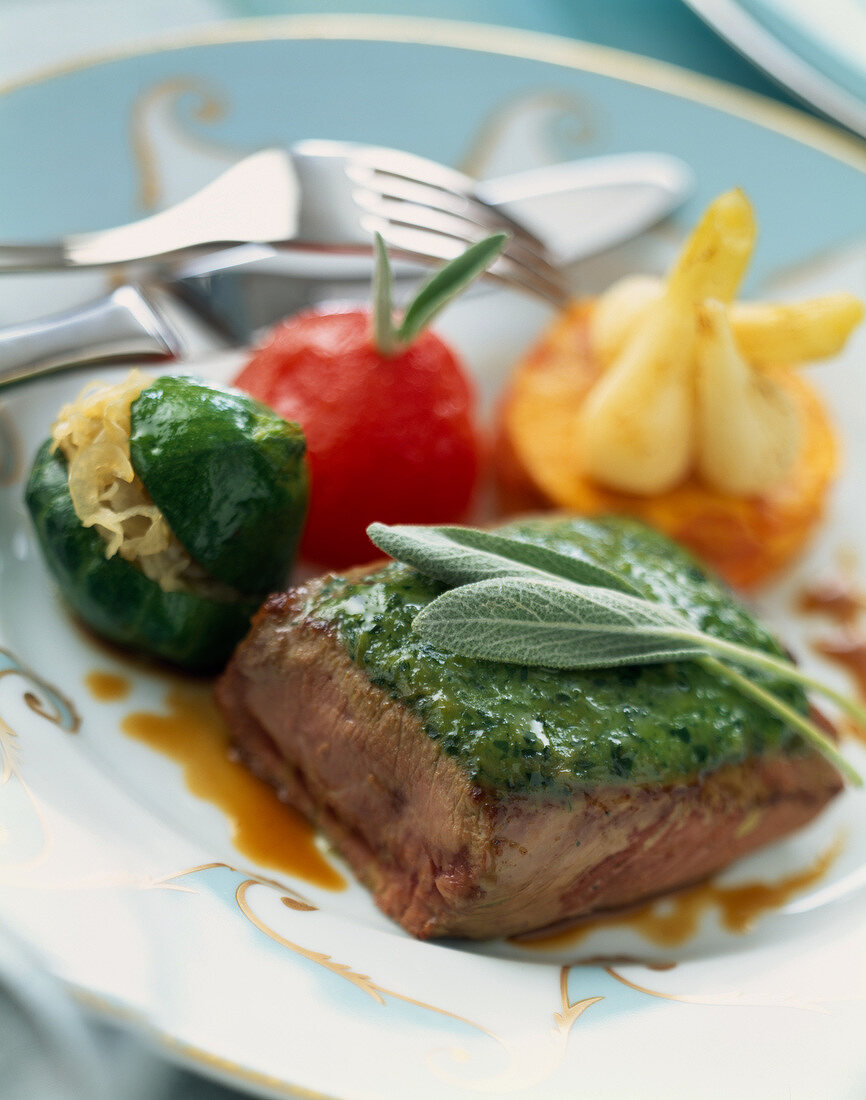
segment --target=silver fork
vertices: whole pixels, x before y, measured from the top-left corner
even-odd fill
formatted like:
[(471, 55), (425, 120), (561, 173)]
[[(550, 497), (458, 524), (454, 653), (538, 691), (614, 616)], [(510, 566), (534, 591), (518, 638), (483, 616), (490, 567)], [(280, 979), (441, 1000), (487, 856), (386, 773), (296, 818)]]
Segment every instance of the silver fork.
[(269, 243), (282, 248), (342, 254), (370, 252), (374, 232), (379, 232), (394, 255), (428, 262), (452, 259), (472, 243), (493, 232), (505, 229), (510, 235), (509, 243), (488, 274), (500, 281), (523, 289), (559, 306), (570, 297), (567, 284), (546, 246), (513, 218), (476, 194), (474, 181), (460, 172), (414, 155), (383, 148), (340, 142), (312, 140), (298, 143), (289, 151), (271, 148), (244, 158), (195, 194), (160, 213), (123, 226), (70, 236), (51, 244), (0, 244), (0, 272), (50, 270), (172, 261), (240, 243)]

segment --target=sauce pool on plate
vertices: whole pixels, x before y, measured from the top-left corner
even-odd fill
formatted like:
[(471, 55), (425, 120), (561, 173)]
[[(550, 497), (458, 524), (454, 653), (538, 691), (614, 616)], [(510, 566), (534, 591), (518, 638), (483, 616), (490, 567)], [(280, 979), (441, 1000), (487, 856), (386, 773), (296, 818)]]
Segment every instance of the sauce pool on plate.
[[(209, 685), (178, 681), (167, 688), (164, 711), (144, 710), (130, 713), (120, 722), (123, 732), (182, 765), (185, 783), (192, 793), (219, 807), (232, 822), (232, 842), (239, 852), (257, 863), (300, 878), (322, 888), (337, 890), (345, 888), (345, 881), (316, 847), (314, 829), (295, 810), (281, 802), (274, 790), (231, 757), (228, 731), (212, 698)], [(87, 686), (97, 700), (117, 699), (121, 678), (93, 671), (86, 679)]]
[(850, 629), (838, 635), (830, 636), (818, 640), (813, 644), (817, 652), (845, 669), (851, 676), (861, 698), (866, 698), (866, 633)]
[(804, 612), (822, 614), (840, 623), (852, 623), (864, 607), (864, 598), (853, 578), (845, 573), (837, 573), (818, 580), (804, 589), (799, 597), (799, 609)]
[(97, 700), (105, 702), (120, 701), (128, 695), (131, 688), (130, 680), (126, 677), (118, 674), (98, 670), (94, 670), (85, 677), (85, 683), (92, 696)]
[[(861, 615), (866, 609), (866, 598), (849, 566), (843, 570), (820, 579), (804, 589), (797, 604), (802, 612), (821, 615), (839, 625), (839, 630), (812, 641), (812, 647), (815, 652), (844, 670), (849, 676), (861, 700), (866, 700), (866, 634), (861, 623)], [(842, 729), (866, 743), (866, 731), (852, 721), (846, 721)]]
[(838, 840), (829, 849), (817, 857), (811, 865), (773, 882), (754, 881), (727, 886), (711, 881), (687, 888), (665, 898), (653, 900), (628, 911), (591, 918), (575, 926), (545, 934), (514, 937), (512, 942), (528, 948), (551, 949), (572, 947), (594, 931), (610, 928), (634, 930), (649, 942), (662, 947), (680, 946), (696, 935), (706, 912), (716, 907), (722, 925), (727, 931), (739, 934), (749, 932), (758, 919), (771, 910), (780, 908), (795, 896), (821, 880), (838, 857), (843, 843)]

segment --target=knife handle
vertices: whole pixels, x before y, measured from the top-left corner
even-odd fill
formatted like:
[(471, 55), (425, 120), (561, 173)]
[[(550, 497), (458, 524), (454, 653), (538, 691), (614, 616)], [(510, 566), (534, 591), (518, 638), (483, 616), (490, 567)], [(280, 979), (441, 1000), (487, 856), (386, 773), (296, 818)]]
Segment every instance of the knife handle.
[(163, 315), (138, 287), (125, 284), (106, 297), (66, 312), (0, 329), (0, 387), (56, 371), (86, 364), (135, 360), (164, 361), (178, 358), (181, 343)]

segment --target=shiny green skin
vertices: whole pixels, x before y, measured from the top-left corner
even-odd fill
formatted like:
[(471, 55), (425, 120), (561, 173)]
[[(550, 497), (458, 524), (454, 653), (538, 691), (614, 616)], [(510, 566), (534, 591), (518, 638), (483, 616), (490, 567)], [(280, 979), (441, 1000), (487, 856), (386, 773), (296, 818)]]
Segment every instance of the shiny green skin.
[(298, 425), (288, 423), (252, 398), (195, 379), (165, 376), (146, 388), (131, 405), (130, 457), (134, 469), (180, 542), (211, 578), (222, 583), (226, 595), (205, 597), (188, 590), (167, 592), (122, 557), (105, 558), (105, 543), (96, 530), (81, 526), (69, 494), (67, 461), (46, 442), (37, 455), (24, 496), (45, 558), (72, 609), (100, 636), (137, 652), (163, 659), (190, 671), (207, 672), (221, 668), (248, 629), (251, 617), (267, 593), (283, 586), (289, 574), (306, 513), (308, 490), (304, 438)]
[(68, 489), (67, 464), (61, 453), (52, 454), (50, 441), (45, 443), (38, 452), (27, 485), (25, 498), (45, 560), (72, 608), (95, 633), (106, 639), (137, 652), (163, 659), (190, 671), (207, 672), (222, 668), (237, 641), (247, 632), (250, 618), (260, 601), (254, 598), (221, 603), (183, 591), (165, 592), (133, 565), (118, 556), (106, 560), (104, 539), (92, 528), (85, 528), (79, 523)]
[(209, 575), (247, 596), (262, 596), (285, 585), (295, 554), (307, 510), (308, 490), (304, 437), (300, 429), (248, 396), (195, 379), (165, 375), (143, 390), (131, 406), (130, 455), (133, 467), (178, 540)]
[[(445, 587), (400, 564), (390, 564), (358, 580), (337, 576), (312, 589), (302, 612), (331, 630), (372, 682), (409, 708), (420, 719), (427, 734), (466, 769), (473, 781), (495, 794), (507, 791), (565, 796), (574, 791), (606, 785), (646, 785), (686, 780), (761, 753), (804, 751), (799, 736), (757, 704), (692, 661), (608, 669), (557, 671), (465, 658), (437, 650), (412, 631), (412, 618)], [(781, 656), (782, 649), (722, 585), (708, 576), (687, 553), (663, 536), (632, 520), (539, 518), (502, 527), (503, 533), (564, 552), (624, 574), (645, 594), (679, 608), (701, 630)], [(750, 672), (803, 714), (809, 709), (805, 696), (798, 687)]]

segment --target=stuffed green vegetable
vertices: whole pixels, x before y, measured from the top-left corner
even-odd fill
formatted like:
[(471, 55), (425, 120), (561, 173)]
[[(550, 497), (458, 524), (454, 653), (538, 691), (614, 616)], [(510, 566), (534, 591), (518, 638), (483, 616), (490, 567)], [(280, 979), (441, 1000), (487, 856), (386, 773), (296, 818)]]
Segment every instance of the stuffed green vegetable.
[(62, 409), (48, 439), (37, 454), (26, 489), (26, 500), (45, 559), (72, 608), (95, 633), (125, 647), (199, 672), (219, 668), (248, 627), (250, 617), (267, 593), (282, 586), (288, 577), (303, 525), (309, 495), (303, 432), (248, 396), (191, 377), (167, 376), (152, 380), (134, 371), (121, 384), (88, 388), (76, 401)]

